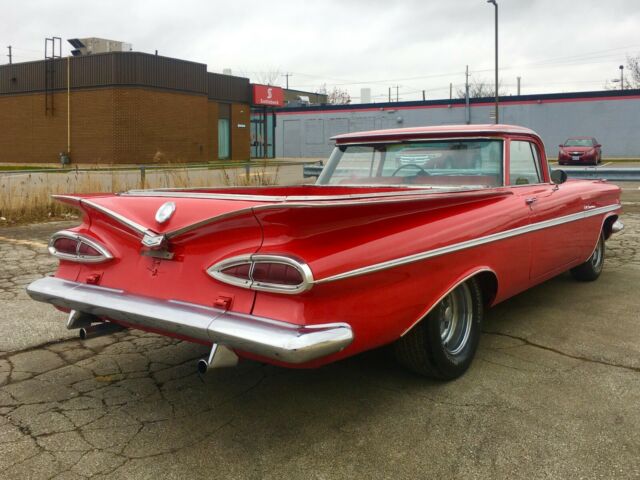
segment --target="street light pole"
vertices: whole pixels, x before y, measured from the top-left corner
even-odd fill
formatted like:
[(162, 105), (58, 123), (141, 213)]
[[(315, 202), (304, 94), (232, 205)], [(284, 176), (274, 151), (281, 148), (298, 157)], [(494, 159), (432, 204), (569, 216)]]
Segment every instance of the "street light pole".
[(498, 5), (496, 0), (487, 0), (487, 3), (493, 4), (495, 8), (495, 123), (498, 124), (499, 122), (499, 98), (498, 73), (499, 69), (498, 64)]
[(619, 67), (621, 74), (620, 72), (620, 76), (621, 90), (624, 90), (624, 76), (623, 78), (624, 65), (620, 65)]

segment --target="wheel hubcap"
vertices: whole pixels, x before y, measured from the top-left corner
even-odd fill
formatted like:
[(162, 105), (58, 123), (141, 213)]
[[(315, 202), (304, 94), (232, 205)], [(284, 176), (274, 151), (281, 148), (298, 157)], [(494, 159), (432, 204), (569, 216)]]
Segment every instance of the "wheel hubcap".
[(597, 269), (598, 267), (599, 269), (601, 262), (602, 264), (602, 257), (603, 244), (602, 240), (599, 240), (598, 244), (591, 258), (591, 262), (593, 267)]
[(446, 351), (451, 355), (455, 355), (464, 349), (469, 339), (473, 318), (473, 303), (470, 291), (467, 285), (465, 284), (459, 286), (443, 299), (440, 305), (440, 332), (442, 343)]

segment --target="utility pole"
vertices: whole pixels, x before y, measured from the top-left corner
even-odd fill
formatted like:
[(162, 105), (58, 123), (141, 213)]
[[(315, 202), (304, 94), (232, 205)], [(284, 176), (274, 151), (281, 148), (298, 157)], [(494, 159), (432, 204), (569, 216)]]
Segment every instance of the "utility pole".
[(487, 0), (487, 3), (493, 4), (495, 8), (495, 123), (498, 124), (499, 122), (499, 81), (498, 74), (499, 70), (498, 63), (498, 23), (498, 5), (497, 0)]
[(399, 102), (399, 85), (396, 85), (396, 102)]
[(289, 77), (293, 75), (291, 73), (287, 73), (284, 75), (286, 79), (286, 88), (288, 91), (289, 87)]
[(6, 48), (8, 48), (8, 52), (9, 64), (12, 64), (12, 46), (10, 45)]
[(450, 92), (449, 98), (451, 102), (452, 98), (453, 85), (454, 84), (450, 83), (449, 94)]
[(465, 97), (466, 123), (470, 125), (470, 109), (469, 86), (469, 68), (467, 64), (466, 68), (465, 77)]
[(520, 96), (521, 94), (521, 78), (519, 75), (517, 78), (517, 95)]
[(624, 90), (624, 76), (623, 78), (624, 65), (620, 65), (619, 67), (621, 74), (620, 72), (620, 76), (621, 90)]
[(388, 90), (388, 102), (391, 103), (391, 87), (389, 87)]
[(426, 99), (426, 93), (424, 89), (422, 91), (422, 100), (425, 101)]

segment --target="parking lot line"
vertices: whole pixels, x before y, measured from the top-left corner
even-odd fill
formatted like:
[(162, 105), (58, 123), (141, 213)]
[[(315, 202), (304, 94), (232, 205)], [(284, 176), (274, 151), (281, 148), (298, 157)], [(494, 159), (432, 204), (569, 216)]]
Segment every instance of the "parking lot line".
[(614, 162), (607, 162), (607, 163), (600, 165), (600, 167), (604, 167), (611, 164), (612, 163)]

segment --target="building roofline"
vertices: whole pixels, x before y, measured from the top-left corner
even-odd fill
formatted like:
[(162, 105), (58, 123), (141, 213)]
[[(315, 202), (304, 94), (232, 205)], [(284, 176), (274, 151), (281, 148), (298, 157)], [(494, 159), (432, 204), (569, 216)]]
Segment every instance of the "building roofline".
[[(422, 101), (388, 102), (357, 104), (296, 107), (288, 107), (277, 109), (277, 113), (283, 113), (292, 114), (297, 112), (342, 111), (368, 109), (372, 110), (379, 109), (396, 109), (412, 107), (465, 106), (465, 98), (439, 99)], [(632, 89), (628, 90), (609, 90), (578, 92), (521, 95), (499, 97), (500, 104), (537, 102), (571, 100), (607, 98), (616, 97), (622, 98), (640, 96), (640, 89)], [(479, 98), (470, 98), (470, 105), (489, 104), (495, 103), (495, 97), (483, 97)]]

